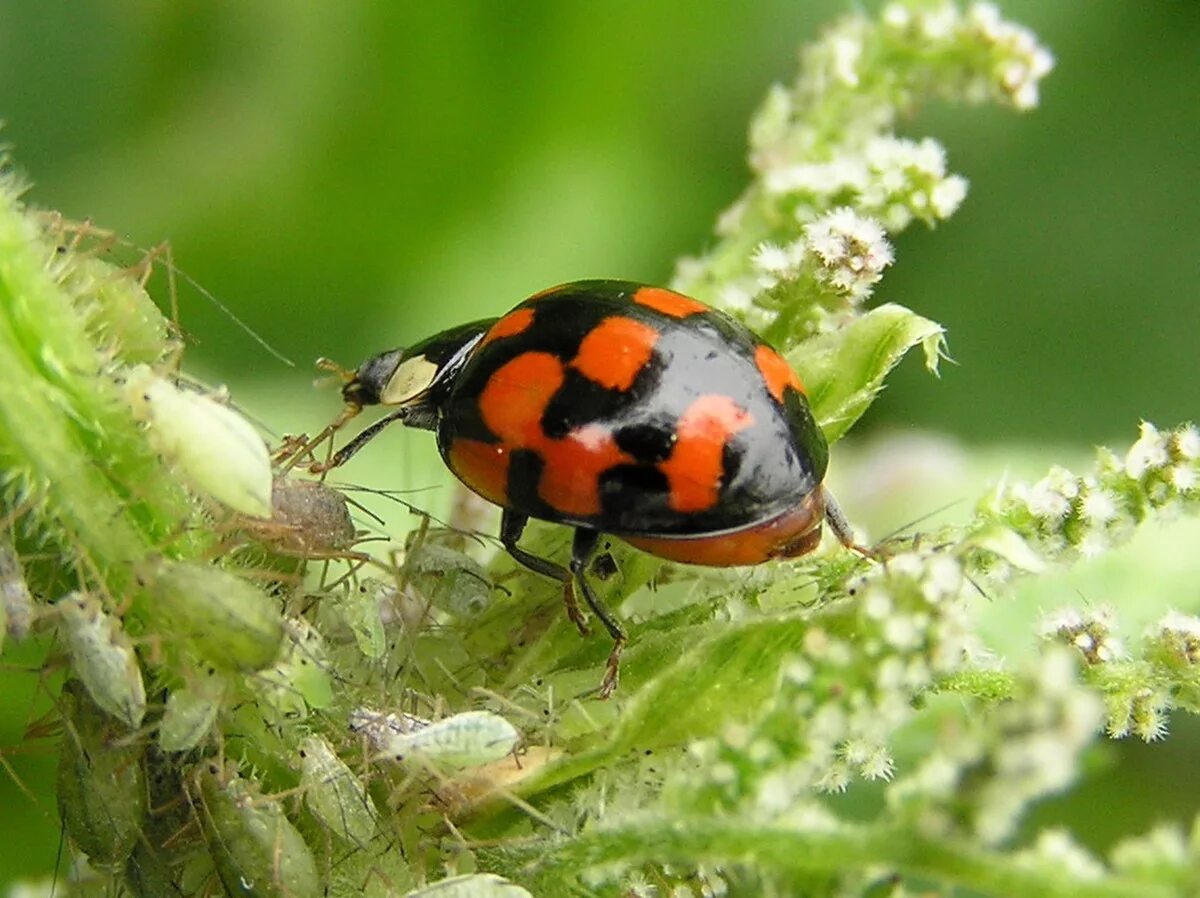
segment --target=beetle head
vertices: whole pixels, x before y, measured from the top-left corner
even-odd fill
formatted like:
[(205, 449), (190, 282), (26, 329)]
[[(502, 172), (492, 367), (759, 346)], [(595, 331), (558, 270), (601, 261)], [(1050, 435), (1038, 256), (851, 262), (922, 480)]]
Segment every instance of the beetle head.
[(404, 407), (420, 404), (437, 385), (446, 385), (462, 366), (495, 319), (474, 322), (445, 331), (405, 349), (392, 349), (367, 359), (343, 388), (342, 395), (348, 406), (380, 405)]

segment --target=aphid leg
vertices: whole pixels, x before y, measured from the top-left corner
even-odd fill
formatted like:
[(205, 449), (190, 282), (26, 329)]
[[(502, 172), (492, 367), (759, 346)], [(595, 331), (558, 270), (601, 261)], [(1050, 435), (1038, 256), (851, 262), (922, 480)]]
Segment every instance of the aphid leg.
[[(361, 406), (347, 404), (333, 421), (311, 438), (306, 434), (285, 436), (281, 446), (272, 454), (272, 459), (280, 468), (281, 473), (285, 473), (308, 458), (313, 465), (324, 465), (323, 471), (335, 466), (332, 461), (332, 437), (350, 420), (361, 412)], [(313, 461), (313, 450), (328, 439), (329, 446), (324, 463)]]
[(575, 598), (572, 573), (560, 565), (527, 552), (519, 547), (517, 543), (528, 520), (527, 516), (518, 514), (506, 509), (502, 514), (501, 523), (501, 541), (505, 548), (514, 559), (532, 571), (557, 580), (562, 583), (564, 602), (568, 618), (574, 623), (581, 634), (586, 636), (590, 634), (590, 630)]
[(155, 261), (161, 256), (163, 260), (167, 281), (167, 286), (171, 309), (171, 321), (176, 331), (181, 333), (176, 272), (172, 246), (169, 240), (165, 240), (146, 251), (142, 259), (128, 270), (137, 279), (144, 290), (152, 275)]
[(876, 559), (877, 553), (872, 549), (857, 543), (852, 527), (840, 506), (828, 489), (822, 488), (825, 507), (825, 519), (833, 533), (846, 548), (868, 559)]
[[(301, 461), (306, 456), (311, 458), (312, 451), (324, 441), (329, 440), (329, 446), (324, 464), (329, 464), (332, 453), (332, 436), (350, 420), (361, 412), (362, 406), (352, 403), (347, 403), (335, 419), (318, 433), (316, 437), (310, 439), (305, 435), (285, 439), (284, 443), (276, 454), (275, 460), (281, 464), (286, 462), (285, 470), (289, 469)], [(332, 360), (323, 357), (316, 359), (315, 366), (318, 370), (330, 372), (337, 381), (344, 385), (354, 379), (355, 371), (344, 368)], [(329, 378), (321, 378), (316, 382), (315, 386), (322, 386)]]
[(617, 685), (619, 677), (619, 662), (627, 637), (623, 630), (609, 611), (599, 600), (585, 576), (588, 564), (599, 543), (601, 535), (598, 531), (577, 527), (574, 535), (570, 568), (576, 588), (581, 592), (589, 607), (601, 621), (614, 642), (606, 666), (606, 672), (600, 688), (599, 697), (605, 699), (611, 696)]

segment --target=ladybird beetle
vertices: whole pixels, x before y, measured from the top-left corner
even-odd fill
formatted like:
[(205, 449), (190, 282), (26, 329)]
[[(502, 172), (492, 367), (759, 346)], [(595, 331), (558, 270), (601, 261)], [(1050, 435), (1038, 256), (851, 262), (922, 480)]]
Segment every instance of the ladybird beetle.
[[(584, 573), (603, 533), (615, 536), (646, 552), (676, 562), (717, 566), (746, 565), (803, 555), (817, 547), (825, 520), (843, 544), (858, 551), (848, 522), (822, 482), (827, 468), (827, 443), (809, 407), (800, 379), (781, 355), (734, 319), (693, 299), (662, 288), (615, 280), (589, 280), (564, 284), (534, 295), (501, 317), (455, 327), (405, 349), (393, 349), (366, 360), (345, 383), (343, 422), (369, 404), (397, 409), (359, 434), (316, 471), (341, 465), (392, 421), (436, 432), (439, 450), (448, 467), (467, 487), (502, 509), (501, 542), (514, 559), (529, 569), (562, 582), (568, 613), (582, 633), (587, 631), (574, 597), (577, 590), (614, 640), (600, 694), (607, 698), (616, 686), (625, 632), (596, 596)], [(524, 551), (517, 543), (530, 517), (570, 525), (575, 531), (568, 567)]]

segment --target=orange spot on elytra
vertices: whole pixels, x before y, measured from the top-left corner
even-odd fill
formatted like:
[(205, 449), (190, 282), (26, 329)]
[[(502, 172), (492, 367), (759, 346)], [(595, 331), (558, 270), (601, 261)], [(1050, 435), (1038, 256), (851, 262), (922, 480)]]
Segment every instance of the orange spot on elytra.
[(768, 345), (758, 345), (755, 354), (755, 363), (773, 397), (779, 402), (783, 401), (784, 390), (790, 385), (803, 394), (804, 388), (799, 377), (783, 357)]
[(547, 405), (564, 380), (564, 367), (555, 355), (544, 352), (526, 352), (509, 361), (493, 372), (480, 395), (478, 402), (481, 415), (488, 428), (512, 448), (535, 448), (544, 437), (541, 427), (541, 419)]
[(569, 364), (590, 380), (608, 389), (624, 391), (629, 389), (638, 373), (648, 362), (660, 332), (653, 327), (627, 317), (614, 316), (604, 319), (582, 339), (576, 356)]
[(534, 318), (534, 310), (529, 308), (519, 308), (500, 318), (488, 331), (479, 344), (480, 348), (501, 339), (518, 335), (530, 327)]
[(618, 447), (612, 434), (607, 428), (597, 425), (586, 425), (570, 432), (561, 439), (545, 439), (538, 449), (545, 463), (539, 488), (540, 497), (557, 510), (567, 515), (583, 517), (597, 515), (602, 511), (599, 489), (599, 477), (608, 469), (615, 465), (632, 462), (633, 458)]
[(668, 502), (673, 510), (686, 513), (706, 510), (717, 503), (723, 474), (723, 449), (731, 437), (754, 423), (753, 416), (727, 397), (719, 394), (706, 394), (696, 399), (680, 418), (676, 426), (676, 440), (669, 458), (658, 466), (667, 477), (670, 487)]
[(542, 419), (547, 405), (564, 381), (564, 368), (558, 357), (546, 352), (524, 352), (492, 373), (479, 397), (479, 409), (485, 424), (500, 440), (494, 444), (462, 439), (451, 444), (448, 461), (452, 470), (472, 489), (500, 505), (506, 504), (510, 452), (523, 449), (536, 452), (545, 464), (537, 490), (544, 501), (565, 515), (583, 517), (600, 514), (599, 476), (611, 466), (634, 460), (619, 449), (609, 429), (595, 425), (580, 426), (560, 439), (549, 438), (543, 430)]
[(447, 462), (452, 471), (471, 489), (489, 501), (499, 505), (505, 505), (507, 500), (507, 486), (509, 462), (509, 449), (503, 444), (492, 444), (470, 439), (459, 438), (454, 440), (450, 447)]
[(677, 318), (683, 318), (693, 314), (708, 311), (708, 307), (698, 301), (666, 289), (654, 287), (642, 287), (633, 294), (632, 299), (635, 303), (652, 308), (664, 314)]

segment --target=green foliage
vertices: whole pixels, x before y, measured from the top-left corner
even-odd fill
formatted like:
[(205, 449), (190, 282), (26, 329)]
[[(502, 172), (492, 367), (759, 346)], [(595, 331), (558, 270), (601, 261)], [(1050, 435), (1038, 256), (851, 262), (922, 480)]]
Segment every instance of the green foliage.
[[(345, 506), (337, 491), (307, 486), (324, 504), (280, 502), (297, 478), (223, 399), (186, 384), (173, 367), (179, 346), (137, 279), (96, 256), (67, 222), (29, 213), (10, 179), (0, 187), (0, 447), (5, 514), (14, 536), (1, 561), (8, 637), (25, 640), (31, 624), (73, 674), (57, 701), (64, 732), (58, 799), (71, 848), (93, 862), (71, 887), (102, 894), (397, 895), (426, 882), (419, 894), (668, 894), (674, 888), (736, 894), (903, 895), (907, 889), (1060, 895), (1175, 895), (1199, 888), (1200, 837), (1166, 829), (1127, 839), (1102, 861), (1065, 832), (1046, 830), (1023, 842), (1018, 829), (1032, 803), (1072, 785), (1100, 732), (1160, 739), (1170, 713), (1200, 708), (1200, 619), (1180, 611), (1163, 616), (1128, 655), (1106, 610), (1064, 611), (1044, 621), (1037, 657), (1007, 665), (991, 653), (977, 622), (982, 596), (1111, 550), (1147, 524), (1200, 506), (1200, 434), (1189, 424), (1164, 432), (1147, 423), (1124, 455), (1103, 450), (1083, 475), (1057, 467), (1036, 483), (1007, 482), (982, 497), (966, 521), (880, 544), (874, 561), (835, 548), (752, 572), (680, 569), (612, 545), (618, 571), (596, 587), (628, 623), (631, 638), (616, 699), (592, 701), (608, 648), (601, 639), (582, 640), (562, 613), (560, 589), (495, 556), (486, 567), (458, 533), (423, 528), (369, 579), (348, 547)], [(753, 183), (721, 222), (710, 254), (681, 264), (675, 284), (741, 316), (783, 347), (806, 381), (817, 418), (832, 443), (867, 410), (897, 362), (919, 344), (932, 371), (943, 348), (941, 325), (897, 305), (864, 308), (895, 255), (889, 238), (915, 221), (931, 225), (955, 212), (967, 189), (936, 142), (897, 137), (894, 124), (927, 96), (1031, 108), (1052, 59), (1027, 30), (1003, 21), (992, 7), (914, 1), (844, 18), (804, 54), (796, 83), (771, 91), (751, 126)], [(566, 552), (561, 528), (533, 530), (528, 548), (557, 558)], [(323, 576), (294, 556), (332, 561), (345, 575)]]

